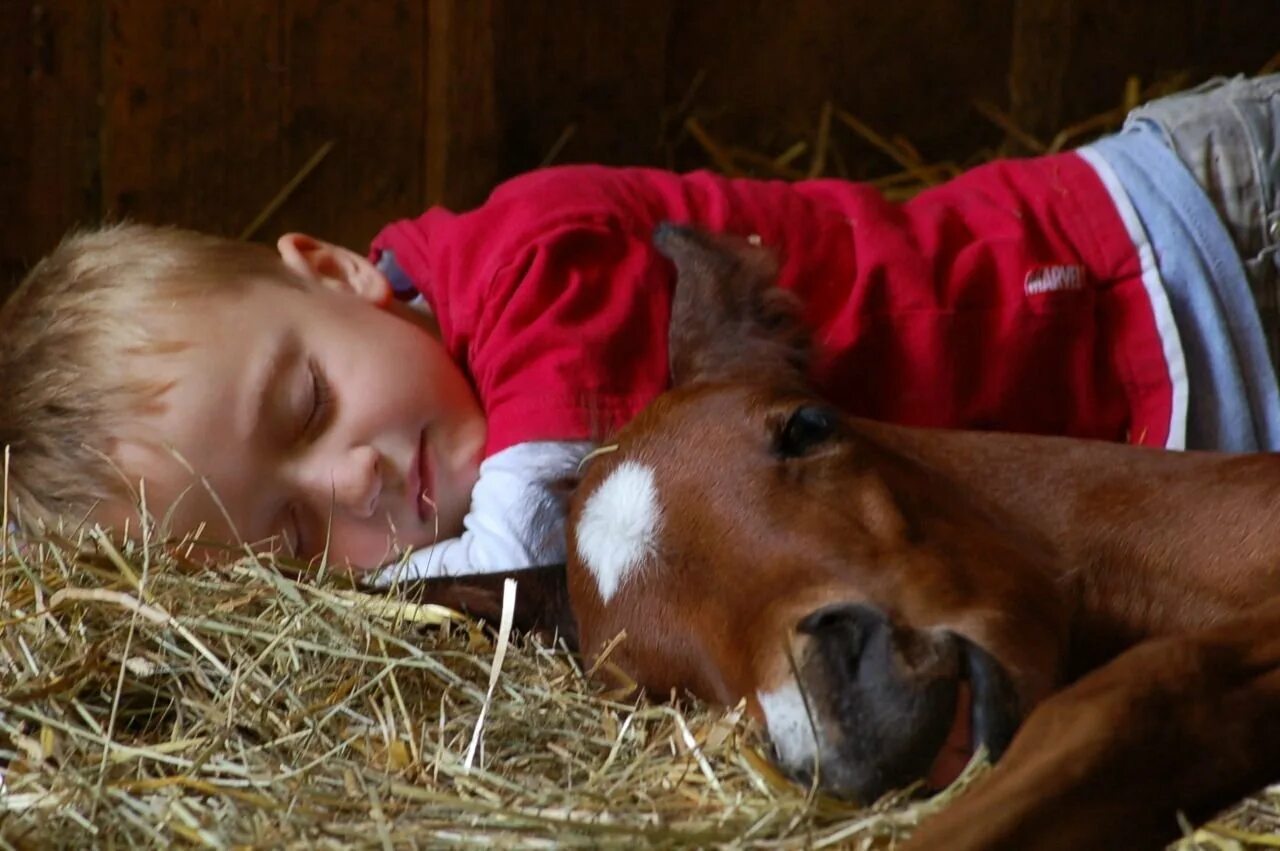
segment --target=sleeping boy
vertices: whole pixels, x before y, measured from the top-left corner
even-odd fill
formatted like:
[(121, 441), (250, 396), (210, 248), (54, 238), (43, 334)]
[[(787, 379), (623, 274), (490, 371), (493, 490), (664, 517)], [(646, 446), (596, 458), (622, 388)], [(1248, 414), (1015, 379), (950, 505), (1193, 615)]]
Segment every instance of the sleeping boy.
[(1221, 81), (1138, 108), (1121, 132), (1070, 153), (987, 164), (897, 205), (868, 185), (838, 180), (761, 181), (633, 168), (566, 166), (533, 172), (502, 184), (478, 209), (457, 213), (438, 208), (384, 228), (366, 255), (294, 232), (270, 248), (169, 228), (127, 223), (72, 235), (33, 268), (0, 311), (0, 444), (7, 448), (9, 514), (31, 531), (56, 522), (98, 522), (132, 535), (146, 516), (169, 535), (267, 547), (349, 568), (371, 582), (491, 573), (560, 562), (565, 544), (553, 487), (591, 448), (667, 387), (666, 333), (675, 271), (649, 242), (656, 224), (670, 220), (741, 235), (778, 252), (780, 285), (798, 294), (816, 347), (812, 380), (832, 401), (855, 414), (910, 424), (1052, 433), (1168, 447), (1250, 451), (1280, 449), (1278, 256), (1280, 220), (1280, 80), (1280, 76)]

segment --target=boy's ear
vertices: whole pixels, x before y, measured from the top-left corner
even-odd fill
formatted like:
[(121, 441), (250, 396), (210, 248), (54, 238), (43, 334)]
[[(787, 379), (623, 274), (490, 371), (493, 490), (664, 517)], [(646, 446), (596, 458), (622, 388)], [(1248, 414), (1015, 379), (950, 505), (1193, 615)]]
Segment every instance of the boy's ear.
[(286, 266), (297, 274), (332, 290), (352, 293), (379, 306), (386, 306), (392, 301), (392, 288), (384, 275), (365, 257), (350, 250), (301, 233), (288, 233), (277, 240), (277, 248)]

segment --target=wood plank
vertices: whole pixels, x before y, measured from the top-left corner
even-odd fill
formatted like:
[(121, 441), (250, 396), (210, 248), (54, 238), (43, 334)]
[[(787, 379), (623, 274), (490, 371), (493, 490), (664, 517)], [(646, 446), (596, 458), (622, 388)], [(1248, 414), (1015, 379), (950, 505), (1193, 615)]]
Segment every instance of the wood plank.
[(424, 0), (287, 0), (283, 32), (280, 130), (284, 168), (274, 184), (259, 187), (258, 204), (264, 204), (327, 140), (336, 141), (332, 152), (275, 219), (265, 224), (264, 238), (289, 230), (302, 230), (361, 251), (379, 228), (395, 218), (418, 215), (424, 208), (424, 111), (426, 12)]
[(225, 234), (235, 234), (252, 216), (282, 174), (279, 14), (275, 5), (237, 2), (221, 4), (177, 4), (156, 0), (106, 0), (104, 91), (103, 166), (104, 211), (108, 216), (174, 224)]
[[(972, 110), (973, 99), (1005, 102), (1013, 0), (993, 0), (978, 4), (936, 0), (891, 3), (838, 0), (705, 1), (678, 3), (672, 18), (667, 104), (677, 103), (701, 74), (703, 81), (694, 98), (692, 111), (720, 142), (775, 156), (802, 140), (811, 146), (797, 164), (807, 168), (825, 101), (845, 109), (885, 137), (903, 136), (928, 160), (995, 144), (1001, 134)], [(843, 165), (848, 176), (862, 179), (898, 169), (897, 165), (870, 145), (837, 126), (831, 134), (833, 172)], [(674, 151), (674, 165), (685, 168), (707, 165), (707, 156), (687, 137)]]
[[(1064, 101), (1066, 77), (1068, 73), (1079, 13), (1077, 0), (1015, 0), (1009, 79), (1009, 115), (1016, 127), (1047, 144), (1064, 125)], [(1019, 144), (1014, 136), (1005, 139), (1004, 151), (1011, 154), (1037, 153)]]
[(279, 3), (170, 4), (159, 0), (109, 0), (104, 148), (104, 195), (109, 214), (170, 223), (237, 236), (321, 146), (333, 140), (332, 152), (256, 235), (268, 242), (284, 230), (302, 230), (359, 248), (389, 219), (418, 212), (422, 204), (422, 2), (413, 0), (369, 4), (358, 0), (289, 0)]
[(444, 204), (455, 209), (469, 207), (482, 201), (498, 178), (500, 153), (502, 147), (496, 103), (495, 54), (493, 31), (496, 17), (511, 8), (497, 0), (428, 0), (427, 81), (425, 96), (426, 131), (424, 140), (425, 182), (426, 197), (430, 204)]
[(98, 6), (71, 0), (12, 0), (0, 5), (0, 103), (5, 104), (6, 128), (0, 139), (0, 214), (0, 295), (33, 262), (53, 247), (66, 231), (78, 225), (93, 224), (98, 218), (99, 184), (97, 149), (99, 120), (98, 89), (101, 62)]
[(494, 23), (497, 111), (503, 142), (499, 170), (504, 177), (550, 162), (655, 163), (662, 159), (661, 138), (664, 108), (667, 104), (668, 40), (672, 24), (673, 0), (538, 0), (534, 2), (514, 0), (497, 4), (502, 13)]
[(30, 247), (23, 242), (29, 231), (28, 167), (30, 92), (28, 80), (35, 70), (35, 55), (29, 34), (31, 11), (29, 2), (16, 2), (0, 8), (0, 99), (15, 118), (14, 126), (0, 136), (0, 200), (5, 226), (0, 228), (0, 299), (6, 294), (29, 261), (27, 253)]
[[(1056, 20), (1031, 0), (998, 0), (976, 5), (930, 0), (890, 4), (844, 0), (625, 0), (604, 4), (590, 0), (290, 0), (176, 4), (162, 0), (11, 0), (0, 5), (0, 97), (11, 119), (0, 139), (0, 275), (9, 280), (76, 223), (123, 215), (237, 234), (325, 141), (334, 140), (333, 152), (263, 228), (261, 238), (298, 228), (359, 248), (386, 220), (418, 213), (430, 199), (460, 208), (480, 201), (498, 179), (540, 164), (555, 147), (557, 160), (704, 167), (708, 157), (664, 115), (704, 76), (691, 108), (722, 141), (775, 155), (801, 139), (811, 141), (825, 100), (843, 106), (885, 135), (901, 134), (930, 158), (972, 151), (1000, 139), (1000, 132), (970, 108), (973, 97), (1005, 103), (1007, 72), (1034, 53), (1033, 40), (1016, 36), (1014, 10), (1038, 14), (1038, 39), (1054, 42)], [(1118, 103), (1129, 73), (1145, 80), (1185, 68), (1193, 76), (1255, 69), (1274, 52), (1274, 0), (1179, 0), (1118, 5), (1111, 0), (1052, 0), (1058, 7), (1078, 10), (1074, 33), (1050, 45), (1069, 54), (1065, 66), (1044, 54), (1013, 110), (1038, 127), (1080, 119)], [(828, 162), (862, 178), (895, 168), (881, 153), (836, 127), (838, 154)], [(657, 144), (666, 131), (671, 157)]]
[(1112, 0), (1078, 0), (1079, 17), (1064, 85), (1064, 122), (1078, 121), (1122, 104), (1126, 79), (1133, 74), (1144, 85), (1181, 74), (1190, 84), (1218, 74), (1253, 73), (1280, 48), (1275, 26), (1280, 13), (1276, 0), (1167, 0), (1163, 2), (1117, 3)]

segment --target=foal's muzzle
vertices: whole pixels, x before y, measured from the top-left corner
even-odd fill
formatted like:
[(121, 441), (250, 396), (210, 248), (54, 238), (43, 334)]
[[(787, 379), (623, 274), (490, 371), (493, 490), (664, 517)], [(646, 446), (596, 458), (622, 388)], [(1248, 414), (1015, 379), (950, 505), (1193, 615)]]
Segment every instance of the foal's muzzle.
[(877, 608), (859, 604), (825, 607), (804, 618), (797, 631), (810, 639), (806, 653), (797, 662), (799, 683), (805, 691), (819, 746), (816, 766), (786, 766), (803, 779), (816, 770), (820, 786), (830, 794), (868, 804), (890, 790), (906, 787), (928, 777), (959, 718), (969, 718), (968, 754), (984, 745), (993, 760), (1001, 756), (1021, 719), (1016, 693), (1005, 670), (989, 653), (957, 633), (939, 629), (922, 630), (895, 624)]

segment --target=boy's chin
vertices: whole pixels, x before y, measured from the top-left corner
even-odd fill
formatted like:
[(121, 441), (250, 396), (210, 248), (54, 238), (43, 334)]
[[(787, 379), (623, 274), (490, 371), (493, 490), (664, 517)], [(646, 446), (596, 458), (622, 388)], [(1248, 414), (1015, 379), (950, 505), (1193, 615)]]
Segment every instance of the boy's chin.
[(319, 562), (315, 561), (304, 569), (298, 572), (296, 579), (318, 578), (321, 574), (344, 583), (349, 582), (357, 588), (370, 587), (377, 584), (375, 580), (394, 565), (394, 563), (372, 567), (363, 565), (347, 563), (330, 563), (322, 570)]
[(333, 573), (350, 575), (354, 578), (361, 579), (381, 569), (387, 565), (370, 566), (351, 564), (333, 565), (329, 568)]

